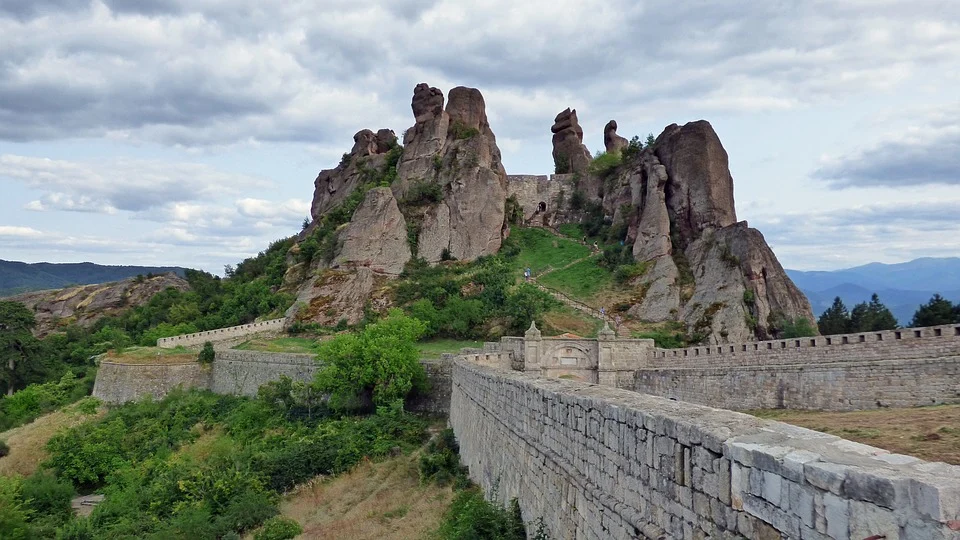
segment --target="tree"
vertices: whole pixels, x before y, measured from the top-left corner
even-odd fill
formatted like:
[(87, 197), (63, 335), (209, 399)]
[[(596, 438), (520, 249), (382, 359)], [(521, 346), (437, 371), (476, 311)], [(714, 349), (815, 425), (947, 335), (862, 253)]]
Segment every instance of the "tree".
[(942, 325), (960, 322), (960, 304), (954, 306), (952, 302), (940, 296), (940, 294), (934, 294), (929, 302), (920, 306), (918, 310), (916, 311), (910, 324), (911, 327), (920, 327)]
[(198, 355), (198, 359), (199, 363), (205, 365), (209, 365), (213, 363), (216, 355), (212, 342), (206, 341), (203, 345), (202, 349)]
[(31, 330), (36, 324), (34, 314), (21, 303), (8, 301), (0, 301), (0, 362), (2, 362), (2, 381), (6, 386), (7, 395), (12, 394), (17, 387), (22, 387), (25, 373), (29, 367), (27, 360), (39, 353), (40, 343), (32, 334)]
[(822, 335), (830, 335), (847, 333), (850, 322), (850, 315), (841, 298), (838, 295), (834, 300), (832, 306), (823, 312), (817, 322), (819, 330)]
[(856, 305), (850, 314), (850, 324), (848, 332), (859, 332), (889, 330), (899, 327), (897, 321), (890, 310), (879, 300), (878, 294), (874, 293), (869, 303), (864, 302)]
[(426, 331), (426, 324), (418, 320), (407, 316), (397, 309), (392, 309), (384, 320), (366, 326), (363, 330), (357, 333), (339, 335), (321, 346), (318, 358), (324, 365), (316, 376), (315, 383), (319, 391), (330, 393), (330, 408), (342, 410), (391, 405), (404, 399), (411, 390), (425, 388), (426, 376), (420, 363), (416, 340)]

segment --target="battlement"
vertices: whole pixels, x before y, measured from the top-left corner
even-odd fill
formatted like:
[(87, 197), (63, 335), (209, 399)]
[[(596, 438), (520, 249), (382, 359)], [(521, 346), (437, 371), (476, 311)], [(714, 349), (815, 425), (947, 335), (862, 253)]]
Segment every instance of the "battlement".
[(179, 346), (189, 347), (202, 344), (207, 341), (214, 342), (225, 341), (237, 338), (256, 334), (282, 331), (286, 319), (277, 319), (252, 323), (230, 327), (157, 339), (157, 346), (161, 348), (173, 348)]

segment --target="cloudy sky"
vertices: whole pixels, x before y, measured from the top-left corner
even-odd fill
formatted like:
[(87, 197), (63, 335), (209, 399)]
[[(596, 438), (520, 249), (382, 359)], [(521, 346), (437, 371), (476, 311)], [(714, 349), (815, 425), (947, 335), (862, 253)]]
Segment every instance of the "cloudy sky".
[(508, 173), (552, 173), (549, 128), (557, 111), (576, 107), (591, 151), (602, 147), (602, 125), (616, 118), (623, 136), (657, 134), (667, 125), (705, 118), (714, 125), (730, 156), (738, 215), (763, 232), (786, 267), (829, 270), (873, 261), (898, 262), (922, 256), (956, 256), (960, 249), (960, 3), (953, 0), (755, 0), (751, 2), (648, 0), (496, 0), (469, 4), (455, 0), (290, 0), (276, 3), (259, 0), (0, 0), (0, 258), (7, 260), (181, 265), (217, 271), (298, 230), (308, 211), (316, 172), (335, 165), (359, 129), (388, 127), (399, 133), (414, 123), (409, 105), (413, 87), (422, 81), (445, 90), (465, 84), (482, 90)]

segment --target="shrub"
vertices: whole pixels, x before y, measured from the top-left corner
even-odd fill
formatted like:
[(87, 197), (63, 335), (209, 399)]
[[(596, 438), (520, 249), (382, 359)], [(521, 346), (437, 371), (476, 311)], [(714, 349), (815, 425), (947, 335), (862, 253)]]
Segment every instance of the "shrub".
[(288, 540), (302, 534), (303, 530), (299, 523), (289, 518), (280, 516), (276, 516), (267, 520), (261, 528), (254, 535), (254, 540)]
[(56, 516), (65, 519), (71, 515), (71, 500), (74, 495), (74, 489), (72, 484), (60, 480), (48, 471), (41, 471), (25, 479), (22, 485), (22, 496), (26, 506), (39, 515)]
[(420, 456), (419, 469), (421, 483), (435, 482), (442, 486), (454, 482), (456, 487), (464, 487), (470, 482), (467, 478), (467, 468), (460, 464), (459, 447), (452, 429), (447, 428), (435, 437), (428, 445), (426, 451)]
[(590, 173), (601, 178), (605, 178), (612, 174), (622, 162), (622, 154), (619, 152), (598, 152), (590, 163), (589, 170)]
[(614, 280), (620, 284), (625, 284), (637, 277), (646, 273), (647, 268), (647, 264), (643, 263), (636, 263), (617, 266), (613, 273)]
[(467, 126), (459, 121), (455, 121), (450, 128), (450, 133), (458, 140), (469, 139), (479, 134), (479, 129)]
[(402, 202), (407, 205), (418, 206), (439, 202), (443, 197), (443, 189), (441, 185), (435, 182), (421, 180), (413, 183), (407, 191)]
[(754, 305), (755, 301), (755, 292), (751, 289), (745, 289), (743, 295), (743, 300), (744, 304), (750, 306)]
[(206, 341), (203, 345), (202, 349), (198, 355), (198, 360), (200, 364), (205, 365), (209, 365), (213, 363), (215, 359), (216, 354), (213, 345), (210, 341)]
[(459, 492), (446, 512), (437, 537), (444, 539), (485, 538), (495, 538), (501, 540), (526, 540), (526, 535), (517, 499), (512, 499), (509, 509), (493, 504), (485, 499), (482, 492), (477, 487)]

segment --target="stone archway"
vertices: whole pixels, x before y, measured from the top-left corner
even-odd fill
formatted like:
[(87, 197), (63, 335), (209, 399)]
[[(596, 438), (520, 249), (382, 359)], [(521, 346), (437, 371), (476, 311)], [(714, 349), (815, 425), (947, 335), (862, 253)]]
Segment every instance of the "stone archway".
[(545, 202), (541, 200), (538, 205), (537, 209), (537, 213), (542, 213), (546, 212), (547, 206)]

